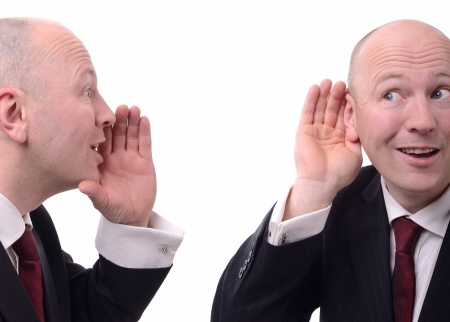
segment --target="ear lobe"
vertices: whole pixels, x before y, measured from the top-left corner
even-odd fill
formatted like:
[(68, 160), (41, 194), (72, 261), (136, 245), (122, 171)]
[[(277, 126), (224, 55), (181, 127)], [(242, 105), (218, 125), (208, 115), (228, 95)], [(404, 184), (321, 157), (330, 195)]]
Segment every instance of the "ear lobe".
[(345, 132), (346, 138), (346, 139), (350, 141), (351, 142), (355, 142), (359, 140), (359, 136), (357, 130), (356, 117), (355, 113), (356, 105), (353, 98), (350, 94), (346, 94), (347, 105), (346, 105), (344, 113), (344, 122), (346, 133)]
[(19, 93), (15, 90), (11, 88), (4, 88), (0, 90), (0, 129), (10, 138), (14, 141), (18, 143), (25, 143), (27, 136), (27, 120), (25, 110), (21, 102)]

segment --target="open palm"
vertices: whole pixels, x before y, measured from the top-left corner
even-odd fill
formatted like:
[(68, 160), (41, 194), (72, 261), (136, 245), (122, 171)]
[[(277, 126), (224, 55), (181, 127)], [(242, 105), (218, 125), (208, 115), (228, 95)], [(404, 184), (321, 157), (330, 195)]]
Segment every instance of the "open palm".
[(344, 121), (345, 100), (346, 88), (344, 82), (338, 82), (331, 90), (331, 81), (325, 79), (320, 86), (311, 87), (306, 99), (297, 133), (295, 151), (296, 166), (299, 178), (304, 179), (334, 183), (338, 180), (340, 188), (349, 184), (354, 178), (362, 162), (361, 148), (359, 143), (351, 142), (346, 139)]
[(105, 161), (99, 165), (100, 182), (86, 181), (81, 182), (79, 186), (80, 191), (88, 195), (97, 209), (111, 222), (137, 226), (147, 226), (156, 197), (156, 176), (152, 158), (151, 146), (150, 123), (146, 117), (140, 117), (140, 110), (136, 107), (129, 108), (122, 104), (116, 111), (116, 122), (113, 127), (105, 128), (106, 142), (98, 148)]
[(344, 121), (344, 113), (346, 105), (346, 84), (338, 81), (333, 88), (330, 80), (324, 80), (319, 86), (315, 85), (311, 87), (306, 98), (296, 136), (295, 150), (294, 154), (297, 172), (297, 178), (288, 198), (284, 215), (285, 220), (321, 209), (329, 205), (338, 191), (353, 181), (362, 163), (362, 156), (360, 142), (350, 142), (346, 137)]

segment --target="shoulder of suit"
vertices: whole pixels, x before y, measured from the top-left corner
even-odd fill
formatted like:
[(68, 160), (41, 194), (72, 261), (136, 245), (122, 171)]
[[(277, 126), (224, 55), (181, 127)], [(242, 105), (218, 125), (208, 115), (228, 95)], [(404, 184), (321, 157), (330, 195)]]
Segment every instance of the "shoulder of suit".
[(380, 175), (374, 166), (370, 165), (361, 168), (353, 182), (351, 184), (339, 191), (333, 203), (349, 199), (350, 198), (354, 200), (364, 192), (366, 188), (372, 185), (376, 185), (380, 180)]

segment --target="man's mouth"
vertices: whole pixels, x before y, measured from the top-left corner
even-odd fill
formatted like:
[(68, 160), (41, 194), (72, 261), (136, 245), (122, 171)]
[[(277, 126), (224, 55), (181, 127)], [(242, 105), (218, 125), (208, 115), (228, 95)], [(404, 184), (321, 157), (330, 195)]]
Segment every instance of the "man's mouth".
[(438, 152), (440, 150), (429, 148), (404, 148), (400, 149), (401, 152), (409, 155), (410, 156), (418, 158), (427, 158)]
[(90, 148), (96, 152), (98, 152), (98, 148), (99, 144), (93, 144), (95, 145), (91, 145)]

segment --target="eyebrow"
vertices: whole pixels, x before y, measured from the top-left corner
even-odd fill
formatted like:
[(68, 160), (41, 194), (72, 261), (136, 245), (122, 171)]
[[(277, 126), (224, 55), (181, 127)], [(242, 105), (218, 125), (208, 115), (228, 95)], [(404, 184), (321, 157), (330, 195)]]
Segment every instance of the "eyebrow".
[[(395, 79), (399, 80), (403, 80), (407, 78), (404, 74), (398, 73), (386, 73), (380, 77), (375, 83), (374, 81), (374, 85), (377, 86), (382, 83), (389, 80)], [(450, 78), (450, 74), (445, 72), (438, 72), (433, 74), (433, 77), (438, 78)]]
[(86, 75), (90, 76), (95, 79), (97, 78), (97, 76), (95, 71), (93, 68), (87, 67), (89, 68), (82, 68), (77, 70), (75, 78), (82, 78), (86, 76)]
[(85, 75), (87, 74), (95, 78), (97, 77), (95, 70), (94, 70), (90, 68), (86, 69), (81, 71), (81, 75)]
[(391, 79), (405, 79), (405, 76), (403, 74), (395, 73), (386, 73), (380, 78), (376, 81), (376, 84), (378, 84)]
[(380, 85), (381, 84), (390, 80), (403, 80), (406, 78), (404, 74), (398, 73), (386, 72), (381, 74), (381, 77), (380, 77), (372, 82), (372, 88), (378, 88)]
[(439, 77), (450, 78), (450, 74), (444, 72), (440, 72), (435, 74), (434, 75), (434, 76)]

